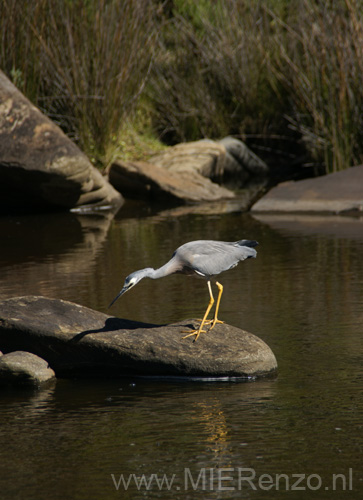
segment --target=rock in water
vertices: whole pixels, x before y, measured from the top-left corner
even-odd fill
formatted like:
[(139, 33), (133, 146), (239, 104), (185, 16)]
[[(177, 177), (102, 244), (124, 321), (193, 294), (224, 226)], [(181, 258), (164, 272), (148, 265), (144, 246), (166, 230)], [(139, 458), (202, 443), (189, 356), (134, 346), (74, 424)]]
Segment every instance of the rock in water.
[(338, 214), (342, 213), (347, 214), (360, 215), (363, 211), (363, 164), (341, 171), (315, 178), (311, 178), (298, 181), (284, 182), (273, 188), (269, 192), (253, 205), (252, 212), (259, 213), (331, 213)]
[(125, 161), (117, 160), (111, 166), (109, 173), (109, 179), (112, 185), (117, 189), (123, 192), (129, 198), (134, 198), (149, 199), (157, 201), (163, 200), (186, 203), (190, 203), (231, 199), (235, 196), (233, 192), (219, 185), (214, 183), (197, 172), (190, 171), (174, 172), (147, 162), (137, 161)]
[(135, 376), (217, 377), (259, 377), (273, 374), (277, 368), (276, 359), (270, 348), (260, 339), (252, 334), (226, 324), (219, 324), (209, 333), (201, 335), (197, 342), (193, 342), (191, 338), (182, 340), (183, 333), (191, 327), (195, 320), (186, 320), (179, 323), (161, 326), (135, 322), (110, 316), (70, 302), (42, 297), (28, 296), (9, 299), (0, 302), (0, 349), (5, 353), (21, 349), (36, 354), (45, 359), (59, 377), (87, 376)]
[(49, 367), (47, 362), (36, 355), (29, 352), (19, 351), (14, 351), (0, 357), (0, 385), (12, 385), (37, 386), (49, 381), (55, 377), (54, 371)]

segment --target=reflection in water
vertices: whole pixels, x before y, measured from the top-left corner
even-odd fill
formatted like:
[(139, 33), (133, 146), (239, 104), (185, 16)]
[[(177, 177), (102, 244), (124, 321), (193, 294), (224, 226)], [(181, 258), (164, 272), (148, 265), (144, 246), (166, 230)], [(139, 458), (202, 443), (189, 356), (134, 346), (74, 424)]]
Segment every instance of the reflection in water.
[(254, 214), (253, 217), (257, 220), (265, 224), (283, 234), (293, 234), (303, 236), (332, 236), (342, 238), (363, 239), (363, 217), (356, 217), (336, 216), (332, 215), (326, 216), (318, 215), (288, 214)]
[(203, 402), (199, 403), (198, 405), (201, 410), (202, 417), (205, 422), (206, 431), (208, 435), (207, 441), (212, 444), (211, 450), (218, 456), (223, 456), (223, 452), (226, 448), (227, 439), (228, 435), (225, 417), (221, 408), (216, 399), (212, 399), (214, 400), (207, 403)]
[[(70, 213), (4, 217), (0, 218), (0, 231), (4, 236), (1, 247), (0, 256), (1, 275), (0, 280), (0, 298), (6, 298), (17, 295), (42, 295), (50, 297), (72, 300), (82, 303), (85, 298), (82, 288), (86, 285), (87, 275), (91, 274), (96, 259), (106, 239), (112, 217), (111, 213), (103, 213), (99, 215), (77, 215)], [(81, 295), (71, 293), (68, 298), (66, 290), (73, 290), (76, 286), (81, 291)]]
[[(3, 241), (0, 250), (0, 298), (18, 295), (39, 294), (74, 301), (104, 312), (126, 276), (133, 270), (163, 264), (180, 244), (195, 239), (236, 240), (249, 237), (260, 242), (257, 259), (220, 276), (224, 291), (220, 313), (223, 320), (259, 335), (273, 350), (280, 366), (277, 379), (246, 383), (211, 383), (137, 380), (81, 381), (58, 380), (56, 384), (38, 392), (2, 390), (0, 420), (0, 490), (2, 499), (24, 498), (31, 500), (75, 498), (79, 499), (198, 498), (281, 498), (281, 489), (255, 490), (245, 481), (238, 491), (237, 468), (254, 470), (257, 477), (262, 474), (316, 474), (324, 484), (315, 490), (289, 492), (291, 498), (345, 498), (345, 492), (332, 492), (331, 475), (353, 473), (353, 488), (348, 498), (362, 499), (363, 478), (361, 473), (363, 404), (362, 340), (363, 308), (363, 238), (360, 219), (318, 217), (260, 217), (237, 213), (223, 215), (209, 214), (142, 213), (140, 218), (131, 217), (126, 208), (114, 219), (59, 215), (0, 218)], [(200, 316), (208, 300), (204, 281), (182, 276), (172, 276), (161, 280), (145, 280), (117, 303), (111, 312), (123, 318), (154, 323), (162, 323)], [(159, 489), (156, 484), (148, 490), (137, 485), (131, 477), (129, 486), (116, 489), (110, 474), (120, 479), (120, 474), (175, 476), (175, 487)], [(218, 472), (224, 468), (233, 469), (222, 474), (234, 478), (221, 484), (232, 489), (221, 491)]]

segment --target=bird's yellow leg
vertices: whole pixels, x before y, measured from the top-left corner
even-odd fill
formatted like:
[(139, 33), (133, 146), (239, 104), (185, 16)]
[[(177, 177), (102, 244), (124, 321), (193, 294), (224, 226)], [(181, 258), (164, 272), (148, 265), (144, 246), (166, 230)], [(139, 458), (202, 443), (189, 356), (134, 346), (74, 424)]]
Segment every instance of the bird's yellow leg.
[(210, 311), (214, 303), (214, 298), (212, 292), (210, 281), (207, 282), (210, 296), (210, 300), (207, 308), (203, 318), (199, 327), (197, 330), (193, 330), (191, 333), (181, 338), (184, 339), (194, 335), (196, 336), (194, 340), (194, 343), (198, 338), (201, 332), (206, 333), (206, 332), (203, 328), (204, 324), (205, 324)]
[(218, 282), (216, 282), (219, 292), (218, 296), (217, 301), (214, 318), (211, 322), (211, 326), (210, 326), (209, 330), (213, 329), (216, 324), (219, 323), (223, 324), (224, 322), (218, 319), (217, 317), (219, 309), (221, 298), (223, 291), (223, 286)]
[[(214, 318), (205, 321), (204, 324), (207, 325), (211, 324), (211, 326), (209, 329), (209, 330), (213, 328), (214, 328), (215, 324), (219, 323), (223, 324), (225, 322), (220, 320), (217, 317), (222, 294), (223, 292), (223, 286), (218, 282), (216, 282), (216, 284), (219, 290)], [(200, 320), (198, 321), (203, 321), (201, 320)]]

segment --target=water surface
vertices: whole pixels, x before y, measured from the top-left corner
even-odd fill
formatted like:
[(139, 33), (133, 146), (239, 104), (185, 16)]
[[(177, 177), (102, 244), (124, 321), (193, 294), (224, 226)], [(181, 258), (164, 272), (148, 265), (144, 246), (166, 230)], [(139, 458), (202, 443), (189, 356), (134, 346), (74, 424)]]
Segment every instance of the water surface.
[[(147, 207), (127, 205), (116, 217), (61, 215), (1, 218), (0, 279), (0, 299), (21, 295), (41, 295), (73, 301), (104, 312), (130, 272), (147, 266), (158, 267), (168, 260), (177, 246), (192, 239), (236, 240), (246, 238), (259, 240), (258, 255), (219, 277), (224, 286), (220, 315), (225, 321), (260, 336), (273, 349), (280, 367), (277, 378), (249, 383), (209, 383), (130, 379), (98, 381), (60, 380), (42, 391), (4, 390), (0, 391), (0, 490), (2, 499), (50, 499), (226, 498), (361, 499), (363, 491), (362, 452), (363, 438), (363, 344), (363, 220), (358, 218), (307, 216), (262, 216), (206, 210), (190, 214), (184, 209), (154, 212)], [(113, 305), (112, 313), (121, 317), (162, 324), (202, 315), (209, 299), (205, 281), (177, 275), (158, 280), (144, 280)]]

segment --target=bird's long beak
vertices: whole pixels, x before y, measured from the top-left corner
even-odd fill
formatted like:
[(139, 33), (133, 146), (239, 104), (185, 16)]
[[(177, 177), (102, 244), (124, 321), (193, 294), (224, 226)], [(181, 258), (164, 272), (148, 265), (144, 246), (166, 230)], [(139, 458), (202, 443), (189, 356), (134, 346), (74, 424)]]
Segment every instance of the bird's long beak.
[(122, 296), (130, 287), (128, 286), (124, 286), (121, 290), (112, 301), (109, 305), (108, 308), (109, 308), (116, 302), (118, 298)]

